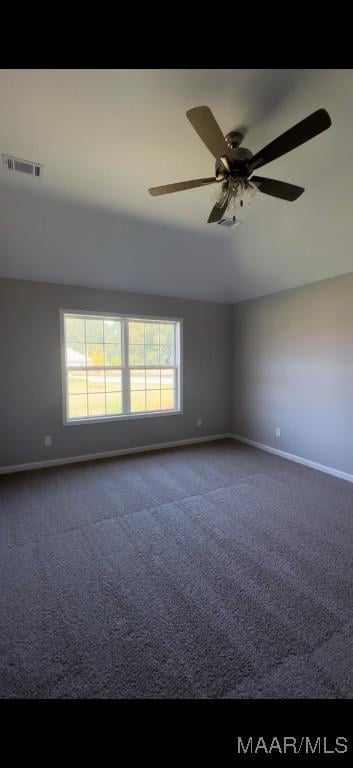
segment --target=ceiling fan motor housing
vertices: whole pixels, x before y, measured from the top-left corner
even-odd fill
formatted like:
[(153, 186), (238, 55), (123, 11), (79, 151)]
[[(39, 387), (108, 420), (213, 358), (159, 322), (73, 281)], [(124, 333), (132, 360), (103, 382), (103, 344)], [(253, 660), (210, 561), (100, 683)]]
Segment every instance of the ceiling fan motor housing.
[[(229, 163), (231, 174), (238, 177), (243, 175), (246, 177), (248, 174), (246, 167), (244, 163), (252, 157), (253, 153), (246, 148), (237, 146), (234, 149), (229, 146), (229, 150), (227, 156)], [(217, 178), (224, 177), (225, 175), (225, 168), (220, 159), (217, 159), (215, 166), (215, 174)]]

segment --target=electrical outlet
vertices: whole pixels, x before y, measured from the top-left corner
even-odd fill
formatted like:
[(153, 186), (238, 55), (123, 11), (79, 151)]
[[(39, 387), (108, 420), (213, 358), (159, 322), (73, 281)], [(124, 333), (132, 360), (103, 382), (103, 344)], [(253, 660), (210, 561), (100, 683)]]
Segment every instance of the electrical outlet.
[(50, 435), (44, 437), (44, 445), (47, 447), (52, 445), (52, 439)]
[(197, 422), (196, 422), (198, 427), (201, 427), (202, 425), (202, 419), (200, 416), (197, 420)]
[(280, 427), (276, 427), (275, 432), (276, 437), (279, 438), (281, 434), (281, 430)]

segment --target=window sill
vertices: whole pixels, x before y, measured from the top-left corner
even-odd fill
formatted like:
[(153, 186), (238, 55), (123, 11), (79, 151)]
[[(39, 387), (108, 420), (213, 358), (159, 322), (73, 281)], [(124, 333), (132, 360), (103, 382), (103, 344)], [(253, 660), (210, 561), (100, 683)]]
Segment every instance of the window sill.
[(179, 410), (161, 411), (125, 414), (114, 416), (108, 416), (88, 417), (77, 419), (64, 420), (64, 426), (71, 426), (96, 423), (101, 423), (126, 420), (134, 420), (148, 418), (162, 417), (179, 415), (183, 414), (183, 410)]

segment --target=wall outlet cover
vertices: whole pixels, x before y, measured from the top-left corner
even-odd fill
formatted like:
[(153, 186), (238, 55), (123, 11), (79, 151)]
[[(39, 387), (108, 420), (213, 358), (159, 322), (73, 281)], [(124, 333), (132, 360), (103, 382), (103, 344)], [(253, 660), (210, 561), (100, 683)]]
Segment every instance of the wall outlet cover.
[(275, 433), (276, 437), (280, 437), (281, 431), (280, 427), (276, 427)]
[(202, 426), (202, 419), (200, 416), (197, 420), (197, 426), (200, 427)]
[(51, 436), (45, 436), (44, 439), (44, 445), (47, 446), (51, 446), (52, 444), (52, 440)]

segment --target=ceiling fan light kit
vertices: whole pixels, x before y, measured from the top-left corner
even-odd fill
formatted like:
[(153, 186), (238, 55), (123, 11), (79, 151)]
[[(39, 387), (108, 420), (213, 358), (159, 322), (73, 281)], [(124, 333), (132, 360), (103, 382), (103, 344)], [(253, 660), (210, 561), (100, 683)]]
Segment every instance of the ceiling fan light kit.
[[(294, 201), (304, 192), (304, 188), (274, 179), (253, 175), (255, 170), (286, 154), (319, 134), (331, 126), (331, 119), (326, 109), (319, 109), (281, 135), (254, 155), (250, 150), (241, 146), (243, 135), (238, 131), (233, 131), (224, 136), (209, 107), (201, 106), (187, 111), (186, 115), (195, 130), (215, 159), (215, 176), (211, 177), (180, 182), (148, 189), (151, 195), (156, 196), (212, 184), (222, 184), (221, 193), (208, 218), (208, 223), (218, 223), (228, 226), (236, 225), (235, 208), (249, 204), (257, 191), (288, 201)], [(226, 212), (233, 206), (233, 215), (226, 216)]]

